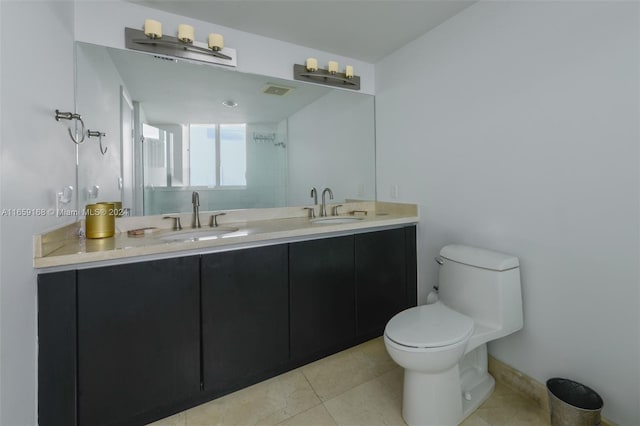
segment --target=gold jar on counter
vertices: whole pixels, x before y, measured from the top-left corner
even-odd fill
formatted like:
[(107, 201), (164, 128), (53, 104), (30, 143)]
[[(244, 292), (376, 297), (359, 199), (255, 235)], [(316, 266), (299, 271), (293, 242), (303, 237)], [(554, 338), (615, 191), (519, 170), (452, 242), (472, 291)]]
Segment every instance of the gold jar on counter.
[(91, 239), (112, 237), (115, 233), (115, 208), (113, 203), (98, 203), (94, 204), (87, 204), (85, 210), (85, 217), (86, 237)]

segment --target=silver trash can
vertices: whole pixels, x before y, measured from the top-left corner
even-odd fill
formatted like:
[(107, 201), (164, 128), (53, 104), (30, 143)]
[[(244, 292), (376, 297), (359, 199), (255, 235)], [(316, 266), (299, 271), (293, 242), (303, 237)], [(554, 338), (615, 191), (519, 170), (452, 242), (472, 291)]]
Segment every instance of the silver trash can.
[(603, 406), (603, 400), (593, 389), (581, 384), (567, 379), (559, 378), (552, 378), (547, 381), (551, 422), (552, 426), (601, 426), (601, 410)]

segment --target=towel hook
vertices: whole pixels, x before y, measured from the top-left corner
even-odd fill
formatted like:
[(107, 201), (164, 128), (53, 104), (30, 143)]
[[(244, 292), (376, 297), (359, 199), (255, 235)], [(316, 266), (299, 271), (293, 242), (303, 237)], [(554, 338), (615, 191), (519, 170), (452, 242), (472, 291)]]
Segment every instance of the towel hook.
[(95, 131), (87, 130), (87, 135), (89, 138), (94, 137), (98, 137), (99, 139), (99, 148), (102, 155), (105, 155), (108, 149), (108, 147), (103, 148), (102, 141), (102, 137), (107, 135), (104, 133), (99, 131)]
[(73, 120), (73, 119), (77, 120), (81, 123), (82, 129), (80, 133), (82, 138), (78, 141), (74, 136), (70, 128), (68, 128), (68, 132), (72, 141), (78, 145), (84, 142), (85, 134), (85, 126), (80, 114), (69, 112), (60, 112), (57, 108), (55, 111), (55, 118), (57, 122), (61, 119), (69, 120)]

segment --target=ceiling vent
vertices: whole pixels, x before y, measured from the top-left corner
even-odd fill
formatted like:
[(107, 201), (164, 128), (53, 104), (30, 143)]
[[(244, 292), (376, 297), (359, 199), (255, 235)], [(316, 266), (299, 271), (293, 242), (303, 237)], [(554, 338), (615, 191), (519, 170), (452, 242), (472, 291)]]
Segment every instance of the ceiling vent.
[(267, 85), (262, 88), (262, 92), (266, 94), (274, 95), (279, 96), (284, 96), (286, 95), (294, 89), (293, 87), (289, 87), (280, 85), (276, 85), (271, 83), (267, 83)]

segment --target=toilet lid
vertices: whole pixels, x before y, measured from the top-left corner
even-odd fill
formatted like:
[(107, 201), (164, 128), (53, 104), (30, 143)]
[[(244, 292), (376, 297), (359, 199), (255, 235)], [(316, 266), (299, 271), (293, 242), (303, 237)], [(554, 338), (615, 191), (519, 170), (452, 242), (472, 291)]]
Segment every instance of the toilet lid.
[(472, 319), (449, 308), (441, 302), (411, 308), (394, 316), (388, 323), (385, 330), (387, 337), (400, 345), (419, 348), (433, 348), (451, 345), (459, 342), (469, 337), (473, 331), (474, 323)]

